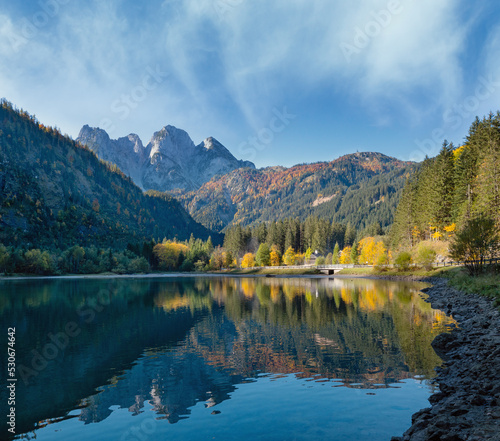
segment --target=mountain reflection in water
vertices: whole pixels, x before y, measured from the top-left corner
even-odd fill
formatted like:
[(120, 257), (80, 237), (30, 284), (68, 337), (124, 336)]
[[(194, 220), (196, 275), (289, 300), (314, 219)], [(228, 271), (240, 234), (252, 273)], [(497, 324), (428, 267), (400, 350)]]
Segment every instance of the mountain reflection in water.
[[(28, 432), (67, 418), (78, 418), (86, 423), (104, 421), (118, 407), (137, 415), (152, 406), (158, 417), (173, 423), (189, 416), (192, 408), (199, 402), (212, 407), (230, 398), (237, 385), (256, 381), (263, 376), (293, 375), (298, 378), (314, 381), (331, 381), (333, 385), (369, 389), (392, 387), (399, 381), (417, 376), (430, 379), (440, 360), (429, 345), (435, 335), (445, 330), (452, 320), (422, 300), (418, 290), (422, 284), (356, 279), (343, 279), (186, 277), (182, 278), (124, 278), (3, 282), (0, 286), (0, 320), (4, 329), (15, 325), (18, 373), (17, 402), (17, 432)], [(51, 342), (50, 337), (65, 329), (68, 322), (76, 322), (80, 331), (43, 369), (34, 369), (35, 375), (19, 374), (20, 366), (33, 368), (33, 357)], [(3, 407), (7, 400), (3, 383), (0, 399)], [(76, 416), (73, 409), (82, 409)]]

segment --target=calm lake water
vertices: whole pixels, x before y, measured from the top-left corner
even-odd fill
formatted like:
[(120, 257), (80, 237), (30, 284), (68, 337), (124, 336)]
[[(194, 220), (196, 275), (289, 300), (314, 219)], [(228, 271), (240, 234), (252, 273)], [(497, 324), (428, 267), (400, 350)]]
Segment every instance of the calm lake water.
[[(451, 321), (440, 311), (433, 310), (421, 297), (422, 284), (358, 279), (174, 277), (164, 278), (62, 279), (0, 282), (0, 318), (3, 346), (7, 347), (7, 329), (15, 326), (16, 372), (16, 438), (44, 440), (266, 440), (387, 440), (409, 428), (412, 413), (428, 404), (434, 367), (442, 363), (429, 345), (436, 334), (443, 332)], [(4, 438), (8, 402), (6, 350), (2, 350), (0, 405)]]

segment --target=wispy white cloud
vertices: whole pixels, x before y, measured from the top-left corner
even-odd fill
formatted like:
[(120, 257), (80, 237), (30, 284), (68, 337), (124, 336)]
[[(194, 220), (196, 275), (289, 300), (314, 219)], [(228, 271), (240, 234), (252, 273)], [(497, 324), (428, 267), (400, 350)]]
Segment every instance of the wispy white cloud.
[[(127, 0), (67, 1), (34, 38), (14, 52), (7, 38), (19, 29), (21, 22), (7, 15), (0, 16), (1, 94), (39, 114), (39, 108), (65, 129), (75, 135), (83, 123), (98, 125), (105, 118), (113, 120), (116, 137), (136, 130), (144, 139), (168, 122), (187, 129), (197, 143), (205, 136), (216, 134), (232, 139), (265, 126), (274, 107), (303, 102), (302, 115), (317, 112), (306, 103), (309, 94), (333, 101), (349, 99), (349, 103), (339, 102), (332, 107), (342, 112), (342, 106), (358, 107), (372, 118), (369, 124), (389, 127), (397, 120), (405, 119), (408, 125), (417, 125), (429, 115), (435, 115), (461, 99), (465, 89), (463, 54), (466, 40), (477, 24), (464, 22), (462, 12), (463, 1), (400, 0), (399, 12), (391, 15), (389, 24), (373, 28), (374, 16), (396, 2), (385, 0), (361, 0), (357, 2), (296, 0), (253, 0), (169, 0), (139, 4)], [(113, 110), (113, 104), (140, 85), (148, 69), (157, 67), (167, 75), (123, 118)], [(342, 50), (342, 43), (353, 44), (359, 30), (374, 34), (364, 46), (348, 60)], [(485, 64), (494, 65), (499, 58), (493, 40)], [(28, 19), (37, 11), (26, 11)]]

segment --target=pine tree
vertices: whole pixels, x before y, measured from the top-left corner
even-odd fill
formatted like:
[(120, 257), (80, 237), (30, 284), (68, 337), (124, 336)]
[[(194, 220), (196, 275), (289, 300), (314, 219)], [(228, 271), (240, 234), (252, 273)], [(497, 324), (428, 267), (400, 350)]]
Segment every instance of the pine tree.
[(482, 149), (481, 149), (477, 180), (477, 186), (480, 190), (477, 194), (474, 207), (474, 212), (478, 215), (484, 215), (494, 220), (499, 227), (500, 225), (500, 112), (496, 115), (490, 114), (488, 118), (483, 121), (481, 133)]
[(346, 246), (351, 246), (355, 240), (356, 236), (356, 230), (353, 225), (349, 222), (347, 225), (345, 233), (344, 244)]
[(340, 253), (340, 247), (338, 242), (337, 241), (334, 247), (332, 259), (332, 264), (337, 264), (339, 263)]
[(432, 225), (442, 230), (445, 226), (450, 224), (452, 219), (454, 188), (454, 163), (453, 144), (448, 144), (447, 141), (444, 141), (442, 148), (433, 165), (432, 170), (433, 175), (430, 198), (430, 216)]
[(413, 243), (413, 234), (416, 223), (414, 212), (414, 207), (416, 195), (416, 184), (410, 179), (408, 179), (403, 189), (399, 204), (396, 211), (393, 224), (390, 231), (391, 243), (396, 247), (402, 244), (404, 246), (411, 246)]
[(352, 246), (351, 253), (350, 257), (353, 264), (357, 264), (358, 262), (358, 245), (356, 241), (355, 241)]

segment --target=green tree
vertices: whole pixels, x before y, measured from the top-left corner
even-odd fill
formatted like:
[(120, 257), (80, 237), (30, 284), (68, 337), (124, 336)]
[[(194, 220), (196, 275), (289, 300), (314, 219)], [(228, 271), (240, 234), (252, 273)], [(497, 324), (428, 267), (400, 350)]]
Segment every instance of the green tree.
[(474, 210), (476, 215), (485, 216), (492, 219), (500, 226), (500, 112), (496, 116), (490, 114), (488, 118), (483, 120), (483, 128), (482, 132), (480, 158), (477, 179), (477, 187), (479, 191), (476, 191), (475, 209)]
[(0, 244), (0, 272), (6, 273), (9, 264), (10, 258), (10, 252), (8, 248), (7, 248), (2, 244)]
[(434, 163), (432, 170), (432, 181), (430, 197), (431, 223), (441, 229), (450, 224), (452, 219), (454, 192), (454, 149), (453, 144), (448, 144), (447, 141), (444, 141), (442, 148)]
[(345, 233), (344, 242), (345, 247), (347, 245), (352, 246), (355, 240), (356, 236), (356, 230), (354, 226), (349, 222), (347, 225)]
[(265, 243), (261, 243), (256, 254), (255, 259), (258, 266), (269, 266), (270, 264), (270, 251), (269, 246)]
[(407, 251), (401, 251), (396, 257), (394, 261), (395, 265), (401, 270), (406, 272), (409, 268), (412, 262), (412, 258), (411, 254)]
[(358, 245), (356, 241), (354, 241), (351, 251), (351, 262), (354, 264), (358, 264)]
[(51, 255), (46, 251), (42, 251), (38, 249), (34, 249), (26, 251), (25, 256), (25, 262), (26, 268), (29, 273), (38, 274), (47, 274), (53, 272), (53, 263)]
[(452, 258), (457, 261), (463, 261), (470, 275), (476, 276), (483, 271), (487, 259), (498, 257), (500, 244), (499, 235), (497, 228), (493, 219), (485, 217), (479, 217), (468, 220), (460, 231), (458, 231), (449, 248), (449, 253)]
[(234, 257), (231, 252), (232, 251), (227, 250), (225, 253), (224, 258), (224, 266), (227, 268), (229, 268), (233, 266), (234, 262)]
[(210, 256), (214, 250), (214, 247), (210, 236), (209, 236), (206, 242), (204, 248), (205, 253), (206, 251), (207, 256)]
[(332, 260), (332, 264), (334, 264), (334, 265), (339, 263), (340, 255), (340, 247), (338, 242), (336, 242), (333, 252)]

